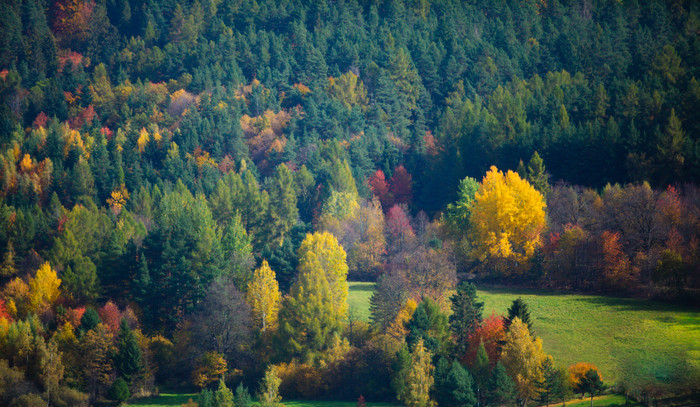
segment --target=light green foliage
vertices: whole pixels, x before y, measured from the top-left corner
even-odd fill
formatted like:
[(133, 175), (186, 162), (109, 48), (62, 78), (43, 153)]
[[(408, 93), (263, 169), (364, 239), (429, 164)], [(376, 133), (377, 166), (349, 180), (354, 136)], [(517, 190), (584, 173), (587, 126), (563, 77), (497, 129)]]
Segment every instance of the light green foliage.
[(348, 292), (346, 254), (333, 235), (325, 233), (308, 234), (299, 249), (299, 273), (288, 297), (283, 301), (279, 317), (280, 338), (287, 353), (294, 355), (311, 355), (330, 346), (334, 333), (339, 332), (347, 316), (347, 300)]
[(281, 397), (279, 394), (279, 388), (281, 381), (277, 374), (275, 366), (270, 366), (266, 371), (263, 379), (261, 383), (260, 390), (258, 394), (259, 405), (262, 407), (274, 407), (280, 405)]
[(434, 402), (430, 400), (430, 390), (434, 384), (433, 372), (434, 368), (431, 362), (431, 353), (427, 351), (423, 345), (423, 341), (419, 340), (415, 345), (410, 357), (410, 363), (401, 370), (398, 374), (403, 382), (401, 390), (397, 395), (399, 399), (408, 407), (429, 407), (436, 406)]

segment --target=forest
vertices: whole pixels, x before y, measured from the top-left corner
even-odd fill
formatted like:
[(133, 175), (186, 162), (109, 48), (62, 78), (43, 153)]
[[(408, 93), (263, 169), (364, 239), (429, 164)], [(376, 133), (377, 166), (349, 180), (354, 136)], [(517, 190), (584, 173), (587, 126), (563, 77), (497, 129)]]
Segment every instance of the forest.
[[(670, 302), (698, 312), (700, 294), (700, 33), (700, 1), (672, 0), (4, 0), (0, 8), (0, 406), (113, 406), (175, 388), (198, 393), (189, 407), (276, 406), (287, 400), (332, 400), (397, 403), (410, 407), (542, 405), (608, 393), (623, 394), (641, 402), (700, 394), (700, 358), (695, 357), (650, 378), (608, 380), (590, 360), (563, 366), (547, 352), (535, 321), (526, 301), (515, 297), (504, 315), (486, 314), (476, 286), (518, 287)], [(373, 282), (367, 321), (348, 302), (349, 282)]]

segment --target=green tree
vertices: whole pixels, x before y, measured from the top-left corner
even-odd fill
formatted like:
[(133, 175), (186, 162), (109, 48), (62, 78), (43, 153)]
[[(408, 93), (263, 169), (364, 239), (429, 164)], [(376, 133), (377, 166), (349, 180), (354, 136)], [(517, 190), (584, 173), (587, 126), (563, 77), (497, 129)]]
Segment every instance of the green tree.
[(518, 298), (512, 302), (511, 306), (507, 309), (507, 316), (503, 317), (504, 323), (504, 327), (506, 331), (507, 331), (515, 318), (519, 318), (522, 323), (526, 324), (529, 332), (533, 333), (532, 329), (533, 325), (527, 303), (521, 298)]
[(330, 346), (334, 334), (340, 332), (341, 326), (347, 315), (347, 303), (348, 285), (346, 280), (348, 269), (345, 252), (333, 235), (325, 232), (321, 233), (308, 234), (299, 248), (299, 273), (288, 297), (283, 301), (279, 317), (279, 335), (283, 348), (291, 355), (312, 355)]
[(123, 378), (119, 377), (114, 382), (110, 388), (108, 394), (109, 398), (118, 402), (122, 403), (129, 399), (130, 395), (129, 388), (127, 382)]
[(226, 385), (224, 380), (222, 376), (219, 380), (218, 388), (214, 394), (214, 407), (234, 407), (234, 398), (233, 394), (230, 389)]
[(258, 394), (258, 399), (260, 407), (274, 407), (280, 405), (281, 397), (279, 394), (279, 388), (281, 381), (277, 374), (277, 369), (273, 366), (269, 366), (266, 371), (260, 386), (260, 390)]
[(285, 237), (296, 223), (298, 218), (297, 199), (296, 193), (294, 189), (294, 181), (293, 176), (285, 164), (279, 164), (276, 169), (269, 188), (270, 206), (269, 214), (271, 223), (267, 226), (272, 229), (273, 242), (281, 244)]
[(469, 282), (462, 282), (457, 287), (457, 292), (450, 298), (451, 302), (452, 313), (449, 318), (451, 332), (456, 345), (456, 351), (458, 355), (464, 355), (466, 351), (467, 341), (468, 337), (481, 325), (484, 303), (477, 301), (476, 286)]
[(489, 358), (484, 345), (483, 341), (480, 341), (479, 347), (478, 347), (475, 360), (472, 367), (476, 396), (480, 404), (484, 403), (489, 390), (489, 381), (491, 377), (491, 368)]
[(134, 379), (137, 379), (144, 369), (142, 358), (142, 352), (135, 335), (127, 323), (126, 319), (122, 319), (120, 323), (120, 328), (117, 339), (117, 353), (115, 357), (115, 366), (117, 370), (128, 383), (133, 383)]
[(455, 360), (450, 364), (445, 358), (441, 358), (435, 370), (435, 400), (438, 406), (458, 407), (477, 406), (477, 400), (472, 389), (473, 385), (472, 377), (469, 373), (460, 363)]
[(418, 306), (406, 326), (409, 331), (406, 341), (410, 346), (414, 346), (420, 341), (429, 352), (435, 355), (442, 355), (446, 354), (449, 340), (449, 328), (447, 315), (442, 312), (438, 304), (427, 297)]
[(535, 151), (529, 161), (527, 167), (527, 179), (530, 184), (541, 193), (546, 196), (550, 189), (548, 181), (548, 175), (545, 168), (544, 163), (537, 151)]
[(40, 374), (46, 393), (46, 398), (49, 403), (56, 394), (65, 373), (65, 368), (62, 359), (62, 353), (59, 351), (57, 343), (52, 339), (47, 343), (41, 340), (38, 347), (40, 366)]
[(493, 370), (489, 383), (488, 404), (494, 406), (510, 406), (514, 405), (517, 393), (516, 387), (512, 379), (508, 375), (505, 368), (499, 361)]
[(253, 403), (252, 398), (247, 388), (241, 382), (236, 389), (234, 400), (234, 407), (252, 407)]
[(605, 388), (605, 386), (599, 375), (598, 371), (594, 369), (589, 369), (585, 374), (578, 384), (577, 389), (579, 391), (583, 394), (588, 393), (591, 398), (591, 407), (593, 407), (593, 400), (594, 396), (601, 393)]

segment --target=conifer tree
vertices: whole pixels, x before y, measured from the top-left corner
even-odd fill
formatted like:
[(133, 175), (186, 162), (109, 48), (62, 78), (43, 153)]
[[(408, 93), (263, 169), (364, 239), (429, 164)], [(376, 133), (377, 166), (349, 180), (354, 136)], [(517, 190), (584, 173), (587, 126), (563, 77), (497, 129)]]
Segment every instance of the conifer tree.
[(550, 189), (544, 163), (537, 151), (535, 151), (527, 165), (527, 179), (530, 184), (541, 193), (546, 196)]
[(505, 330), (508, 331), (512, 323), (515, 318), (519, 318), (521, 322), (527, 325), (528, 330), (532, 335), (533, 331), (532, 329), (533, 325), (527, 303), (520, 297), (512, 302), (511, 306), (507, 309), (507, 316), (504, 317), (503, 321)]
[(269, 189), (270, 201), (270, 210), (269, 208), (270, 224), (268, 226), (272, 231), (273, 243), (281, 244), (285, 237), (296, 223), (298, 217), (297, 198), (294, 188), (294, 180), (292, 174), (284, 163), (277, 166)]
[(216, 407), (234, 407), (234, 398), (233, 394), (230, 389), (226, 385), (224, 380), (222, 376), (219, 380), (218, 388), (214, 394), (214, 401)]
[(516, 395), (516, 388), (514, 383), (507, 373), (505, 368), (499, 361), (496, 365), (492, 373), (488, 388), (489, 392), (487, 397), (489, 405), (498, 406), (511, 406), (515, 403)]
[(117, 340), (117, 354), (115, 358), (115, 366), (117, 370), (128, 383), (132, 383), (140, 375), (144, 368), (142, 358), (142, 352), (135, 335), (127, 323), (126, 319), (122, 319), (120, 323), (120, 328)]
[(484, 303), (477, 300), (476, 289), (473, 283), (463, 282), (457, 286), (457, 292), (450, 298), (451, 302), (452, 314), (449, 318), (450, 327), (456, 346), (457, 355), (463, 355), (466, 351), (468, 338), (480, 325), (482, 321), (482, 314)]

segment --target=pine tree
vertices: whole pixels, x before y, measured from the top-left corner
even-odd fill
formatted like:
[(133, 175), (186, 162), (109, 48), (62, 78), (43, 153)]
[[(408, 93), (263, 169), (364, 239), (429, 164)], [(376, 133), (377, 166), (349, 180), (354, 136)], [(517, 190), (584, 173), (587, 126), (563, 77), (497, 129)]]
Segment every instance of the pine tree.
[(504, 319), (504, 327), (506, 331), (508, 331), (512, 322), (516, 317), (519, 318), (522, 323), (526, 324), (529, 332), (533, 334), (532, 326), (533, 325), (527, 303), (525, 303), (520, 297), (512, 302), (511, 306), (507, 310), (508, 315)]
[(516, 387), (512, 380), (508, 375), (504, 366), (498, 361), (492, 373), (488, 388), (490, 390), (487, 398), (489, 405), (498, 406), (510, 406), (514, 405), (516, 397)]
[(286, 165), (280, 163), (277, 167), (269, 189), (270, 201), (270, 208), (269, 212), (270, 218), (270, 224), (267, 226), (272, 229), (273, 243), (281, 244), (285, 237), (296, 223), (298, 218), (297, 197), (294, 188), (294, 180), (292, 174), (289, 170)]
[(8, 240), (7, 247), (3, 256), (3, 260), (0, 266), (0, 277), (8, 278), (14, 276), (16, 272), (15, 259), (15, 252), (13, 242), (10, 240)]
[(122, 319), (120, 323), (120, 328), (117, 341), (117, 348), (118, 352), (115, 358), (115, 365), (117, 370), (128, 383), (132, 383), (137, 379), (144, 369), (142, 358), (142, 352), (137, 340), (133, 332), (127, 323), (126, 319)]
[(535, 151), (527, 165), (527, 179), (530, 184), (541, 193), (546, 196), (550, 189), (544, 163), (537, 151)]
[(226, 385), (223, 377), (219, 379), (219, 383), (218, 388), (214, 394), (214, 403), (216, 407), (234, 407), (234, 398), (233, 394), (230, 389)]
[(234, 407), (252, 407), (253, 403), (252, 398), (247, 388), (241, 382), (236, 389), (234, 400)]
[(435, 391), (436, 395), (435, 400), (438, 406), (461, 407), (476, 406), (477, 400), (472, 389), (473, 385), (472, 377), (464, 367), (455, 360), (450, 364), (443, 358), (441, 358), (435, 371)]
[(450, 298), (451, 302), (452, 314), (449, 318), (450, 327), (456, 346), (457, 355), (463, 355), (467, 350), (467, 339), (480, 325), (482, 321), (482, 314), (484, 303), (477, 300), (476, 288), (474, 284), (467, 282), (462, 282), (457, 287), (457, 292)]
[(479, 345), (474, 363), (472, 369), (476, 393), (476, 396), (480, 404), (484, 404), (488, 390), (488, 386), (491, 375), (491, 371), (490, 362), (483, 341), (481, 341)]

